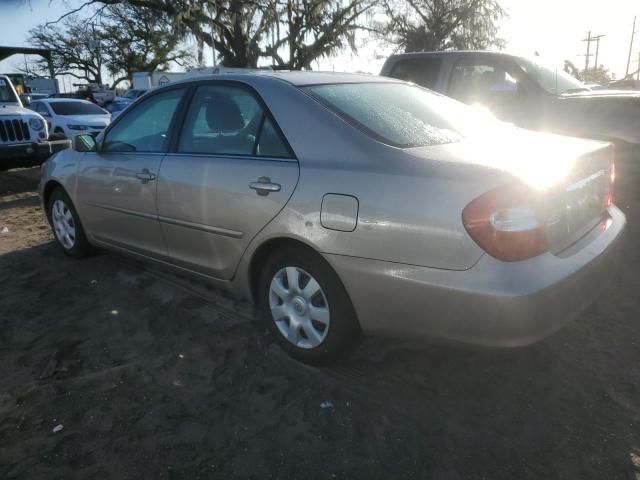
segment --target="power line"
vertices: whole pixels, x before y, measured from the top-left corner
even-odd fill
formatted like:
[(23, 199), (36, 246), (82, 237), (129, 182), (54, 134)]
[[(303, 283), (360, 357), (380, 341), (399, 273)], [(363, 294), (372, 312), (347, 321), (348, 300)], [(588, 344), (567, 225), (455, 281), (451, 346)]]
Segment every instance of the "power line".
[(605, 36), (604, 34), (592, 36), (591, 31), (589, 31), (587, 38), (581, 40), (584, 42), (587, 42), (587, 47), (586, 54), (580, 56), (585, 56), (584, 80), (586, 81), (588, 76), (589, 68), (589, 63), (590, 57), (594, 55), (590, 51), (591, 43), (595, 41), (596, 42), (595, 65), (594, 71), (598, 69), (598, 63), (599, 47), (600, 39)]

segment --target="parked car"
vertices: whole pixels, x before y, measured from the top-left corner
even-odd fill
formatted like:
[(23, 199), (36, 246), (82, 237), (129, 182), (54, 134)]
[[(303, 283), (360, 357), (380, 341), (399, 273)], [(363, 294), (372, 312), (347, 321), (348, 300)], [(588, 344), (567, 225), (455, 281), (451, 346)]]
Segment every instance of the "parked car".
[(28, 109), (24, 108), (11, 82), (8, 77), (0, 75), (0, 171), (21, 166), (29, 166), (39, 164), (47, 158), (54, 152), (70, 146), (69, 142), (52, 142), (48, 140), (49, 135), (47, 126), (42, 116)]
[(130, 89), (121, 97), (117, 97), (120, 98), (125, 99), (130, 101), (131, 102), (143, 95), (149, 91), (148, 89)]
[(138, 98), (146, 93), (149, 90), (137, 89), (131, 89), (126, 92), (124, 96), (119, 96), (114, 99), (108, 107), (107, 109), (111, 114), (112, 120), (116, 118), (121, 112)]
[(548, 67), (536, 60), (499, 52), (469, 51), (446, 51), (442, 52), (423, 52), (394, 55), (388, 58), (381, 71), (382, 75), (410, 81), (469, 104), (480, 104), (489, 109), (499, 118), (525, 128), (588, 138), (610, 140), (620, 144), (640, 144), (640, 91), (592, 90), (573, 77), (561, 70)]
[(33, 101), (48, 98), (50, 97), (50, 94), (44, 93), (33, 93), (33, 92), (25, 95), (26, 98), (27, 96), (27, 100), (26, 104), (23, 100), (23, 106), (28, 107)]
[(599, 90), (608, 90), (608, 86), (595, 82), (591, 82), (587, 83), (583, 83), (585, 87), (592, 91)]
[(112, 249), (198, 276), (253, 300), (283, 348), (303, 362), (333, 361), (350, 348), (361, 333), (437, 337), (474, 344), (497, 346), (527, 345), (556, 331), (594, 299), (613, 268), (626, 217), (612, 203), (613, 162), (611, 144), (526, 131), (497, 121), (488, 114), (417, 86), (384, 77), (306, 72), (275, 72), (271, 73), (215, 75), (187, 80), (149, 92), (98, 136), (77, 135), (73, 150), (59, 153), (43, 166), (40, 196), (60, 248), (71, 257), (87, 256), (93, 245)]
[(81, 133), (91, 134), (95, 135), (102, 131), (111, 121), (111, 115), (107, 111), (88, 101), (77, 99), (64, 99), (51, 98), (33, 101), (30, 108), (37, 112), (45, 118), (51, 132), (63, 138), (67, 138), (71, 139)]
[(50, 94), (47, 98), (54, 98), (75, 99), (85, 100), (97, 105), (98, 103), (93, 95), (93, 93), (89, 91), (83, 92), (76, 92), (58, 93)]

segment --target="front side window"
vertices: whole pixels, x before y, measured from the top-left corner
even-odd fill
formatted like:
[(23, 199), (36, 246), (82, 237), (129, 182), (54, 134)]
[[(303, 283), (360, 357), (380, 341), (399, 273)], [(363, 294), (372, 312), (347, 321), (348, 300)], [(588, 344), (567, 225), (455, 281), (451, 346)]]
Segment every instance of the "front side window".
[(102, 152), (148, 152), (152, 153), (163, 152), (167, 146), (168, 131), (173, 117), (185, 90), (186, 89), (173, 89), (150, 97), (124, 114), (125, 116), (108, 131), (102, 148)]
[(474, 116), (473, 112), (458, 102), (413, 85), (401, 83), (386, 83), (341, 84), (327, 84), (305, 87), (312, 95), (346, 120), (383, 143), (401, 147), (427, 146), (455, 142), (462, 138), (465, 126)]
[(436, 86), (441, 66), (442, 60), (438, 58), (409, 59), (400, 60), (394, 67), (390, 75), (391, 77), (415, 83), (427, 88), (434, 89)]
[(505, 94), (512, 94), (518, 91), (517, 81), (503, 68), (495, 64), (471, 60), (473, 61), (461, 61), (456, 64), (452, 72), (448, 95), (465, 103), (470, 103), (487, 99)]
[(204, 85), (197, 89), (185, 118), (178, 146), (178, 153), (196, 153), (222, 155), (249, 155), (284, 157), (290, 157), (288, 147), (269, 117), (252, 94), (244, 88), (226, 85)]

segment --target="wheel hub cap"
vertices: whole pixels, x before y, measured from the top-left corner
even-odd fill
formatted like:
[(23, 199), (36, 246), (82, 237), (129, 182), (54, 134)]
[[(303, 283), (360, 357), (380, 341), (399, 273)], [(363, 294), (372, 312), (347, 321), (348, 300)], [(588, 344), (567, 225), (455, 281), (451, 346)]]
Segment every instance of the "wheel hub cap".
[(68, 250), (74, 247), (76, 236), (75, 224), (72, 213), (63, 200), (55, 200), (51, 209), (51, 216), (54, 229), (55, 235), (58, 240), (63, 247)]
[(323, 291), (319, 284), (309, 273), (298, 267), (285, 267), (277, 272), (272, 279), (269, 294), (270, 307), (273, 319), (279, 331), (289, 342), (298, 347), (308, 349), (315, 348), (324, 341), (329, 330), (330, 320), (329, 304)]
[(291, 303), (292, 303), (293, 309), (296, 314), (301, 316), (305, 314), (307, 310), (307, 302), (303, 298), (298, 296), (293, 299)]

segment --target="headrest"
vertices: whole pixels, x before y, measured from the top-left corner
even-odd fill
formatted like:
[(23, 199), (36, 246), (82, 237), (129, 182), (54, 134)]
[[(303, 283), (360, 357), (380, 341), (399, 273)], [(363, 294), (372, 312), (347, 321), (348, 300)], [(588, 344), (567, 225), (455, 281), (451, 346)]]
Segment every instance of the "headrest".
[(215, 132), (230, 132), (237, 131), (245, 127), (245, 123), (238, 106), (234, 101), (227, 96), (213, 93), (204, 97), (206, 119), (210, 129)]

